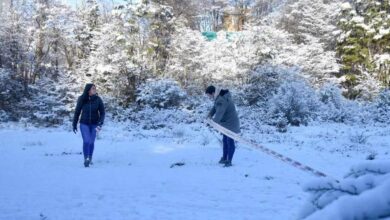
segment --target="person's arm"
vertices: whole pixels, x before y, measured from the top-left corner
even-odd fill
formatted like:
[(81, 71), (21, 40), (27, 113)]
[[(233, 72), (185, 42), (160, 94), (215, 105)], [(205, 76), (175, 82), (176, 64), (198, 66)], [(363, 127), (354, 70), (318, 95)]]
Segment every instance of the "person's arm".
[(99, 104), (98, 109), (100, 118), (99, 116), (99, 120), (98, 125), (100, 127), (104, 124), (105, 114), (105, 108), (102, 100), (99, 96)]
[(77, 130), (77, 125), (79, 118), (82, 108), (82, 99), (83, 98), (79, 97), (77, 103), (73, 119), (73, 131), (76, 132)]
[(215, 114), (215, 116), (213, 120), (217, 123), (220, 123), (223, 116), (227, 108), (227, 104), (225, 100), (223, 99), (218, 99), (217, 101), (216, 99), (215, 111), (216, 109)]
[(208, 118), (212, 118), (216, 112), (216, 111), (214, 104), (208, 115)]

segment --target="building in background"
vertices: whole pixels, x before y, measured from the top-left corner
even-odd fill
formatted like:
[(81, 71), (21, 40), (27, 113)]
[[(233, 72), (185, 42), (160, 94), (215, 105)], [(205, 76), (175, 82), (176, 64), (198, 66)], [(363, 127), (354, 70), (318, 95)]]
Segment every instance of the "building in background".
[(248, 15), (250, 14), (250, 9), (241, 7), (232, 7), (225, 9), (225, 10), (223, 14), (223, 27), (225, 31), (230, 32), (235, 32), (242, 31)]

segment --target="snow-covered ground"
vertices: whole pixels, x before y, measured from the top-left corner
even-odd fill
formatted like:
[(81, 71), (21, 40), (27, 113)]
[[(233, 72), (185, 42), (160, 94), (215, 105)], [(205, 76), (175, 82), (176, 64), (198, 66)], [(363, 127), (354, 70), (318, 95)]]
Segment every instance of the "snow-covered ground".
[[(139, 219), (296, 219), (308, 195), (302, 189), (306, 183), (316, 178), (246, 146), (238, 144), (232, 168), (224, 168), (217, 164), (221, 154), (220, 144), (215, 135), (200, 125), (183, 125), (172, 130), (168, 128), (147, 131), (121, 124), (113, 124), (105, 127), (95, 145), (94, 164), (91, 168), (84, 168), (82, 162), (80, 133), (76, 135), (64, 128), (50, 129), (25, 128), (3, 125), (0, 129), (0, 219)], [(255, 131), (246, 132), (245, 136), (254, 139), (270, 148), (339, 179), (354, 165), (366, 161), (369, 154), (377, 160), (389, 160), (390, 127), (354, 126), (335, 124), (319, 124), (306, 127), (289, 128), (287, 133), (276, 133), (272, 127), (265, 127)], [(170, 166), (181, 161), (183, 166)]]

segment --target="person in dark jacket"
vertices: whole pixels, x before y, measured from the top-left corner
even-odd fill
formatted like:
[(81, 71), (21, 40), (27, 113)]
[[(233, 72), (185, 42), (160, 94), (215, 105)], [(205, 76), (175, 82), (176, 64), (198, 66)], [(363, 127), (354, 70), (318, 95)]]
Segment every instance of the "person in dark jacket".
[[(209, 86), (205, 92), (210, 98), (214, 100), (214, 105), (210, 112), (209, 111), (208, 117), (214, 119), (212, 120), (229, 130), (236, 133), (240, 133), (240, 124), (237, 112), (229, 90), (219, 90), (218, 92), (214, 86)], [(223, 155), (219, 162), (220, 163), (225, 165), (226, 168), (232, 166), (232, 161), (235, 150), (235, 141), (231, 138), (223, 134)]]
[(80, 129), (83, 141), (84, 166), (87, 167), (92, 163), (92, 159), (94, 148), (94, 144), (96, 137), (96, 133), (100, 131), (102, 126), (104, 122), (105, 114), (105, 110), (103, 102), (101, 98), (97, 95), (96, 90), (96, 86), (93, 84), (86, 84), (83, 94), (78, 98), (73, 120), (73, 132), (77, 134), (77, 124), (80, 118)]

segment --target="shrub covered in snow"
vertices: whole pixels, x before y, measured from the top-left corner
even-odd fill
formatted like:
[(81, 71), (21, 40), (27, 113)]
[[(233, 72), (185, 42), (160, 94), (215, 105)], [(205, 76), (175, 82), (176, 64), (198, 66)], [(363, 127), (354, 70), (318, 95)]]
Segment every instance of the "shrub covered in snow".
[(311, 194), (309, 201), (305, 205), (300, 215), (300, 219), (376, 219), (384, 219), (390, 217), (390, 162), (371, 162), (354, 166), (342, 181), (338, 182), (327, 179), (320, 179), (307, 184), (303, 190)]
[(3, 111), (5, 110), (0, 110), (0, 122), (4, 122), (8, 121), (8, 116), (7, 112)]
[(186, 97), (186, 93), (182, 89), (179, 84), (175, 81), (170, 79), (149, 79), (143, 84), (139, 87), (137, 93), (138, 93), (137, 102), (140, 104), (147, 105), (153, 108), (167, 108), (180, 106)]
[(334, 84), (327, 84), (317, 91), (306, 83), (305, 79), (300, 75), (304, 75), (298, 68), (289, 68), (284, 66), (262, 65), (255, 68), (250, 74), (246, 83), (241, 91), (237, 91), (238, 95), (237, 103), (242, 107), (251, 106), (252, 111), (255, 111), (258, 118), (269, 124), (284, 127), (288, 124), (295, 125), (304, 124), (313, 119), (330, 122), (344, 123), (369, 122), (371, 118), (369, 109), (363, 104), (356, 101), (347, 100), (342, 94), (341, 89)]
[[(197, 127), (203, 122), (207, 115), (209, 108), (207, 104), (200, 105), (196, 108), (189, 108), (184, 102), (183, 106), (176, 108), (154, 108), (148, 105), (142, 107), (136, 106), (131, 106), (127, 108), (120, 107), (116, 108), (112, 115), (114, 121), (120, 121), (135, 127), (139, 129), (149, 130), (168, 129), (174, 129), (181, 126), (180, 125), (193, 126)], [(160, 131), (159, 133), (165, 133)]]
[(279, 125), (281, 124), (289, 124), (297, 126), (304, 124), (306, 125), (308, 122), (316, 117), (319, 105), (314, 89), (313, 89), (305, 83), (301, 81), (285, 81), (278, 89), (276, 95), (272, 97), (269, 101), (268, 106), (268, 116), (271, 124)]
[(141, 128), (148, 130), (152, 129), (156, 129), (168, 127), (174, 127), (179, 124), (187, 124), (196, 121), (195, 114), (189, 111), (184, 111), (181, 109), (160, 109), (156, 108), (146, 107), (132, 115), (132, 121), (136, 123)]
[(385, 90), (381, 92), (377, 98), (377, 99), (374, 104), (374, 109), (375, 113), (374, 116), (374, 120), (378, 122), (387, 123), (390, 121), (390, 90)]
[[(70, 91), (72, 87), (67, 84), (62, 84), (55, 81), (46, 78), (41, 80), (34, 85), (30, 86), (30, 91), (35, 94), (33, 99), (25, 100), (26, 108), (28, 108), (32, 111), (28, 114), (30, 121), (36, 124), (42, 126), (55, 126), (63, 124), (70, 121), (73, 115), (74, 110), (77, 99), (77, 95), (74, 90)], [(61, 80), (66, 82), (66, 79)], [(40, 89), (44, 87), (44, 90)]]
[(0, 120), (20, 121), (22, 117), (27, 123), (42, 126), (54, 126), (62, 124), (70, 120), (77, 98), (74, 92), (68, 76), (64, 74), (60, 79), (62, 83), (48, 78), (44, 78), (37, 80), (36, 84), (25, 87), (21, 81), (11, 79), (11, 76), (4, 71), (0, 75)]
[(321, 108), (321, 119), (325, 121), (341, 122), (345, 122), (350, 116), (349, 113), (350, 113), (347, 109), (347, 100), (342, 96), (342, 92), (337, 86), (330, 84), (329, 84), (325, 86), (319, 91), (319, 99), (322, 103)]
[(22, 100), (28, 95), (22, 83), (18, 80), (12, 79), (10, 72), (4, 69), (0, 69), (0, 106), (1, 116), (0, 120), (6, 120), (17, 121), (20, 116), (19, 113), (20, 110), (19, 105)]

